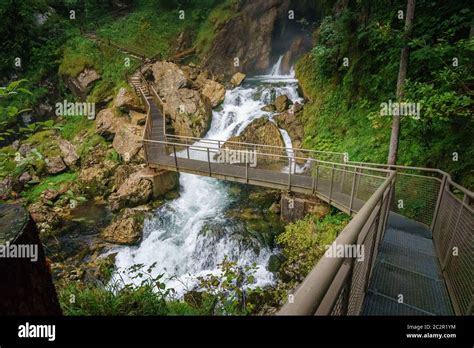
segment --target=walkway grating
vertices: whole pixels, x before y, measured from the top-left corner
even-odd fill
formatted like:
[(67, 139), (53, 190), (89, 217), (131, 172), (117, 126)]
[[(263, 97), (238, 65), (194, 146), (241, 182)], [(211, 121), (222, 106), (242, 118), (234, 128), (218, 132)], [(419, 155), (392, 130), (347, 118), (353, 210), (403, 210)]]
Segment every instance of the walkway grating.
[[(365, 299), (362, 314), (371, 315), (454, 315), (448, 294), (435, 253), (432, 239), (426, 237), (432, 235), (429, 229), (418, 223), (394, 213), (390, 213), (388, 227), (378, 253), (369, 285), (369, 291)], [(403, 295), (403, 303), (399, 303), (400, 295)]]

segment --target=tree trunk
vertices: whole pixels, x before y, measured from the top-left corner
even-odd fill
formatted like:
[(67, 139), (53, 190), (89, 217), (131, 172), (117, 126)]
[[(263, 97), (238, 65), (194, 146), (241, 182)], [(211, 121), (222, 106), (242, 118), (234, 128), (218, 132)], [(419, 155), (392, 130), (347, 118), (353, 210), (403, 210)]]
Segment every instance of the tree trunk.
[[(413, 24), (415, 5), (415, 0), (408, 0), (405, 21), (404, 48), (402, 48), (398, 78), (397, 83), (396, 97), (398, 102), (401, 102), (404, 96), (404, 86), (407, 73), (409, 53), (409, 48), (408, 43), (413, 31)], [(400, 127), (400, 115), (393, 115), (392, 127), (389, 151), (388, 160), (388, 165), (395, 165), (397, 160), (397, 154), (399, 141)]]

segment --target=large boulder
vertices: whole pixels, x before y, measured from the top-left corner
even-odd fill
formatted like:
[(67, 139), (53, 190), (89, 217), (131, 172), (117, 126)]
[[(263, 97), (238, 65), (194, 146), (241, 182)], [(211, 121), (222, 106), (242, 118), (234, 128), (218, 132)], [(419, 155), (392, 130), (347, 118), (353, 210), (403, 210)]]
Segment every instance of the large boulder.
[(127, 164), (120, 164), (115, 170), (113, 176), (113, 187), (116, 189), (120, 188), (121, 186), (127, 179), (131, 174), (135, 173), (141, 169), (141, 167), (139, 166), (135, 166)]
[(217, 106), (223, 102), (225, 97), (225, 87), (221, 84), (215, 81), (207, 79), (204, 83), (203, 85), (202, 92), (201, 90), (202, 95), (209, 99), (210, 103), (213, 108)]
[(78, 96), (81, 100), (85, 100), (88, 94), (92, 88), (95, 82), (101, 78), (101, 76), (94, 69), (86, 68), (76, 77), (72, 76), (65, 76), (64, 79), (66, 85), (77, 98)]
[(88, 194), (89, 196), (106, 195), (109, 191), (109, 183), (112, 176), (116, 167), (117, 167), (117, 163), (113, 161), (105, 159), (106, 160), (102, 159), (97, 163), (91, 160), (90, 160), (83, 164), (83, 167), (80, 172), (78, 177), (78, 181), (80, 188), (81, 192)]
[(143, 223), (143, 212), (139, 210), (129, 209), (127, 208), (118, 216), (114, 219), (115, 220), (100, 233), (103, 240), (116, 244), (125, 245), (135, 245), (139, 243), (142, 237)]
[(117, 116), (113, 108), (102, 109), (97, 115), (96, 118), (96, 132), (100, 135), (106, 138), (111, 139), (119, 130), (123, 128), (124, 124), (128, 121), (123, 117)]
[(163, 97), (173, 93), (177, 90), (188, 86), (188, 80), (185, 74), (176, 64), (169, 62), (164, 61), (160, 61), (153, 64), (152, 68), (155, 84), (156, 89), (159, 94)]
[[(285, 156), (286, 154), (284, 149), (285, 145), (279, 130), (277, 126), (269, 120), (265, 118), (260, 118), (251, 122), (240, 135), (229, 138), (228, 141), (233, 142), (242, 142), (254, 144), (268, 145), (282, 148), (280, 149), (267, 149), (268, 152), (275, 156), (263, 156), (258, 155), (257, 161), (263, 163), (279, 161), (283, 161), (284, 159), (277, 156)], [(224, 148), (233, 149), (237, 145), (226, 142), (223, 146)]]
[(64, 139), (60, 139), (59, 142), (59, 147), (61, 151), (63, 156), (63, 160), (68, 167), (72, 167), (76, 164), (79, 159), (79, 157), (73, 145), (68, 141)]
[(128, 126), (120, 129), (116, 134), (113, 141), (112, 145), (115, 150), (119, 153), (125, 162), (130, 162), (139, 152), (142, 147), (142, 128), (135, 126)]
[(115, 107), (121, 111), (126, 113), (132, 110), (140, 112), (146, 111), (139, 97), (133, 92), (127, 89), (122, 87), (120, 88), (115, 100)]
[(202, 97), (198, 91), (184, 88), (176, 91), (175, 93), (168, 95), (166, 102), (165, 109), (171, 120), (172, 127), (177, 135), (200, 137), (206, 132), (210, 125), (212, 109), (208, 99)]
[(275, 100), (274, 104), (277, 112), (282, 112), (286, 110), (292, 103), (290, 99), (285, 95), (279, 95)]
[(244, 79), (246, 78), (246, 74), (239, 72), (237, 72), (232, 76), (231, 81), (230, 81), (233, 87), (237, 87), (241, 85)]
[(63, 171), (67, 168), (66, 165), (61, 157), (57, 156), (55, 157), (51, 157), (47, 159), (46, 168), (47, 173), (51, 175), (57, 174)]
[(110, 207), (113, 211), (117, 211), (125, 207), (132, 207), (148, 203), (153, 195), (153, 185), (151, 181), (141, 176), (140, 173), (135, 173), (125, 180), (116, 192), (111, 194), (108, 199)]

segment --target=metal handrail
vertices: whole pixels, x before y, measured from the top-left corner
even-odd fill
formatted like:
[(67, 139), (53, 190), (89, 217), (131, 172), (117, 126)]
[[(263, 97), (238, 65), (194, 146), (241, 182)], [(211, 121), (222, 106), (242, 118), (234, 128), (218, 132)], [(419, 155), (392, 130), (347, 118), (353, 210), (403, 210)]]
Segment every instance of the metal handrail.
[(321, 153), (326, 154), (336, 155), (340, 155), (344, 157), (346, 153), (335, 152), (306, 149), (301, 149), (289, 147), (281, 147), (273, 145), (258, 144), (242, 142), (238, 142), (225, 140), (221, 140), (205, 138), (202, 138), (187, 136), (174, 135), (166, 134), (165, 137), (175, 138), (190, 139), (198, 141), (209, 142), (215, 144), (229, 144), (246, 145), (254, 147), (254, 146), (279, 149), (287, 150), (291, 150), (295, 152)]
[[(329, 257), (324, 255), (304, 280), (294, 293), (293, 301), (285, 304), (278, 313), (278, 315), (314, 315), (323, 300), (345, 260), (338, 257)], [(332, 245), (352, 245), (356, 243), (364, 227), (369, 220), (369, 218), (383, 197), (387, 189), (393, 184), (396, 173), (392, 170), (388, 177), (363, 206), (351, 221), (338, 236)]]
[[(290, 157), (287, 155), (282, 155), (271, 153), (260, 152), (256, 152), (257, 155), (261, 155), (265, 156), (282, 158), (290, 160), (296, 160), (327, 164), (334, 166), (342, 166), (345, 168), (364, 169), (368, 169), (382, 173), (386, 174), (378, 178), (385, 178), (387, 173), (393, 172), (387, 169), (380, 169), (368, 168), (363, 166), (359, 166), (351, 164), (345, 164), (334, 162), (326, 161), (318, 159), (299, 157)], [(167, 141), (154, 140), (148, 139), (143, 139), (143, 143), (157, 144), (188, 148), (193, 149), (197, 151), (205, 151), (209, 150), (215, 153), (219, 153), (220, 149), (208, 147), (202, 145), (190, 144), (179, 143)], [(349, 171), (343, 169), (335, 168), (335, 170), (341, 170), (347, 172)], [(237, 151), (246, 151), (244, 150), (234, 150)]]

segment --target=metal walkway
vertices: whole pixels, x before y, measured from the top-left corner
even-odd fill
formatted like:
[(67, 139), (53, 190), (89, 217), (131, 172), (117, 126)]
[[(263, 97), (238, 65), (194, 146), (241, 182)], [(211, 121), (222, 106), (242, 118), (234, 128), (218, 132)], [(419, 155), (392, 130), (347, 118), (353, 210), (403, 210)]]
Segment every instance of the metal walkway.
[(390, 213), (386, 230), (378, 252), (361, 315), (450, 315), (454, 314), (438, 260), (436, 255), (430, 230), (421, 224), (394, 213)]
[[(143, 145), (148, 166), (157, 168), (313, 195), (352, 216), (352, 220), (334, 241), (333, 245), (358, 246), (363, 248), (366, 257), (361, 263), (352, 256), (337, 257), (323, 256), (281, 309), (278, 315), (428, 315), (473, 314), (472, 267), (474, 262), (473, 237), (474, 213), (474, 194), (453, 182), (447, 173), (434, 169), (351, 162), (344, 153), (281, 148), (257, 144), (240, 143), (166, 134), (165, 109), (166, 104), (144, 78), (140, 70), (128, 80), (147, 105), (148, 113), (143, 138)], [(243, 153), (254, 152), (258, 164), (254, 167), (248, 163), (224, 163), (216, 160), (224, 148)], [(453, 252), (454, 248), (460, 252), (456, 256)]]

